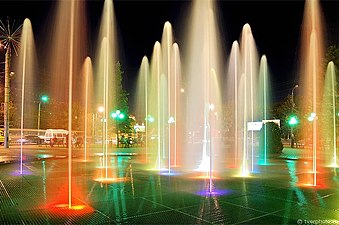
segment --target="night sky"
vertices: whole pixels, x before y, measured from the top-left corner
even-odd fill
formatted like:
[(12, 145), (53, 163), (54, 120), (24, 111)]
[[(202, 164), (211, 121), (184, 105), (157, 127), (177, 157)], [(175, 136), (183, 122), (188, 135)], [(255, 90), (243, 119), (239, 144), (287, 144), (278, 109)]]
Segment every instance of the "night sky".
[[(243, 25), (248, 22), (251, 27), (257, 46), (259, 56), (266, 54), (272, 78), (273, 96), (275, 101), (283, 100), (298, 81), (297, 71), (302, 21), (304, 8), (304, 1), (228, 1), (217, 1), (218, 11), (224, 42), (224, 50), (228, 58), (232, 42), (239, 39)], [(161, 40), (163, 26), (166, 21), (170, 22), (174, 31), (174, 39), (179, 45), (183, 39), (184, 25), (190, 12), (191, 1), (185, 0), (178, 1), (153, 0), (146, 1), (116, 0), (114, 2), (116, 21), (117, 21), (121, 56), (120, 60), (125, 74), (123, 83), (130, 93), (132, 99), (137, 74), (143, 56), (151, 57), (154, 43)], [(37, 47), (44, 36), (43, 26), (48, 26), (49, 15), (53, 14), (56, 1), (44, 0), (8, 1), (0, 0), (1, 13), (0, 18), (4, 22), (9, 15), (10, 20), (22, 21), (26, 18), (31, 19)], [(339, 1), (320, 1), (326, 21), (325, 25), (327, 41), (327, 45), (339, 44)], [(86, 3), (89, 27), (89, 38), (94, 40), (99, 28), (104, 0), (91, 0)]]

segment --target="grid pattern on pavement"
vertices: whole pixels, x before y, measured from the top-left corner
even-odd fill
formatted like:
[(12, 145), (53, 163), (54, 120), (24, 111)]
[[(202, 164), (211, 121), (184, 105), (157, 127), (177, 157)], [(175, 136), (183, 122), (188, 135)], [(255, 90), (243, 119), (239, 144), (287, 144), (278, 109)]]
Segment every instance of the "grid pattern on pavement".
[[(306, 174), (302, 171), (291, 175), (288, 167), (299, 162), (282, 159), (276, 159), (272, 165), (259, 168), (260, 172), (248, 178), (234, 177), (227, 173), (223, 174), (221, 178), (213, 180), (213, 187), (224, 192), (219, 195), (202, 195), (198, 192), (207, 188), (209, 179), (197, 179), (189, 174), (180, 174), (176, 176), (162, 175), (155, 171), (146, 170), (137, 156), (112, 155), (109, 159), (109, 170), (100, 167), (101, 160), (97, 157), (88, 162), (82, 162), (75, 158), (72, 164), (72, 202), (81, 203), (92, 210), (84, 213), (79, 210), (51, 210), (50, 205), (57, 203), (67, 203), (68, 183), (68, 158), (51, 158), (24, 162), (23, 174), (19, 173), (19, 162), (0, 165), (0, 224), (296, 224), (309, 221), (333, 221), (339, 223), (339, 210), (338, 169), (326, 168), (319, 177), (319, 182), (325, 185), (321, 188), (299, 187), (296, 183), (295, 176), (301, 181)], [(98, 182), (95, 177), (104, 177), (107, 170), (112, 177), (127, 178), (116, 182)]]

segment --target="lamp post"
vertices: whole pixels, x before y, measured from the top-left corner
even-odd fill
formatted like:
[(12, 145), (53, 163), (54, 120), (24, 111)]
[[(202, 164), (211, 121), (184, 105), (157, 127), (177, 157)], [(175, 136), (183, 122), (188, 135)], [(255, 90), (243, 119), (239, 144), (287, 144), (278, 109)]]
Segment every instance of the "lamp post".
[(115, 119), (116, 120), (117, 136), (117, 148), (119, 148), (119, 129), (118, 124), (119, 126), (118, 120), (123, 120), (125, 116), (120, 110), (116, 110), (115, 112), (111, 113), (111, 117)]
[(44, 95), (40, 97), (40, 100), (38, 106), (38, 122), (37, 127), (38, 131), (38, 135), (40, 135), (40, 125), (41, 119), (40, 121), (41, 115), (41, 103), (47, 103), (49, 101), (49, 97), (46, 95)]
[[(292, 105), (291, 112), (293, 115), (294, 111), (295, 104), (294, 101), (294, 90), (299, 87), (297, 83), (293, 88), (291, 92), (291, 99)], [(294, 138), (293, 127), (294, 127), (292, 124), (291, 129), (291, 148), (294, 148)]]

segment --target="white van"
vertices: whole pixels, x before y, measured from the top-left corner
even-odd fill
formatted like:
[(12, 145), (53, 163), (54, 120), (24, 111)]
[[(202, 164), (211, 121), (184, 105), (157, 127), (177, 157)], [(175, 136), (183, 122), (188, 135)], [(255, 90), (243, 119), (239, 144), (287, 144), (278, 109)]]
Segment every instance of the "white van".
[[(48, 144), (52, 146), (56, 144), (59, 145), (66, 145), (67, 141), (66, 139), (67, 139), (68, 132), (67, 130), (59, 129), (47, 129), (44, 135), (45, 136), (39, 136), (39, 138), (43, 140), (43, 143)], [(51, 141), (52, 139), (52, 143)]]

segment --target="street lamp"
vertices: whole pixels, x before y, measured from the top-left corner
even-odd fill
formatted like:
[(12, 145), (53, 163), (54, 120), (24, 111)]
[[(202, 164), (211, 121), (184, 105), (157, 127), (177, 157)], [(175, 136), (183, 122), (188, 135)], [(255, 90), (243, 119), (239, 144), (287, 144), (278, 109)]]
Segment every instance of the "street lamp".
[(291, 110), (293, 114), (294, 111), (295, 104), (294, 101), (294, 90), (299, 87), (297, 83), (293, 88), (291, 92), (291, 99), (292, 105), (292, 109)]
[[(292, 105), (291, 112), (293, 115), (294, 111), (295, 104), (294, 101), (294, 90), (299, 87), (297, 83), (293, 88), (291, 92), (291, 99)], [(291, 126), (291, 148), (295, 147), (294, 146), (294, 137), (293, 128), (296, 123), (294, 124), (290, 124)]]
[(38, 126), (37, 124), (38, 131), (38, 135), (40, 135), (40, 126), (41, 110), (41, 103), (47, 103), (49, 101), (49, 97), (46, 95), (44, 95), (40, 97), (40, 100), (38, 106)]
[(118, 124), (119, 126), (118, 120), (123, 120), (125, 116), (120, 110), (116, 110), (115, 112), (111, 113), (111, 117), (116, 120), (117, 134), (117, 148), (119, 148), (119, 129)]

